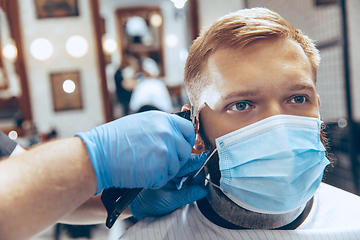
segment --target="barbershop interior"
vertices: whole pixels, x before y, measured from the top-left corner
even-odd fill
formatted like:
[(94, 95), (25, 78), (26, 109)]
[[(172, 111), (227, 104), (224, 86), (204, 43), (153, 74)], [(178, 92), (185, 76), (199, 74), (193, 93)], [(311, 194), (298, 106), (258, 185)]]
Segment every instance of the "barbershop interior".
[[(190, 46), (202, 31), (223, 15), (245, 8), (265, 7), (275, 11), (313, 40), (320, 52), (321, 62), (318, 72), (316, 88), (321, 100), (320, 112), (330, 146), (328, 153), (332, 160), (332, 166), (325, 174), (324, 182), (355, 194), (360, 195), (360, 88), (360, 1), (354, 0), (146, 0), (1, 0), (0, 16), (0, 129), (18, 144), (27, 149), (37, 144), (55, 139), (71, 137), (99, 125), (128, 115), (150, 110), (157, 110), (173, 113), (181, 111), (181, 107), (189, 102), (183, 81), (185, 64)], [(109, 230), (103, 225), (80, 225), (56, 224), (30, 240), (94, 239), (99, 240), (118, 239), (129, 223), (134, 219), (119, 221)]]

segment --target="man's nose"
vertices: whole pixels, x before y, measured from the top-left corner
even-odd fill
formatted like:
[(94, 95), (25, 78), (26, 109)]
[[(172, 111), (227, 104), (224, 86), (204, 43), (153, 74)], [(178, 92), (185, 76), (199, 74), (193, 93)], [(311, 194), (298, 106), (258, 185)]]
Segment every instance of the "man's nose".
[(270, 101), (265, 107), (264, 111), (262, 111), (262, 114), (261, 119), (264, 119), (275, 115), (286, 114), (282, 106), (279, 102), (275, 101)]

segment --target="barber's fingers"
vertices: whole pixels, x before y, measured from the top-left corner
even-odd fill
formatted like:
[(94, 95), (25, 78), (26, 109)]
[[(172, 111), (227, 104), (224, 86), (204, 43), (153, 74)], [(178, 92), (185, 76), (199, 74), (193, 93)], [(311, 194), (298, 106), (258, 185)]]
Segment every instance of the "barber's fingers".
[(176, 175), (176, 177), (182, 177), (187, 175), (200, 169), (208, 157), (209, 155), (209, 151), (206, 151), (198, 155), (192, 154), (191, 155), (188, 161), (184, 164)]
[(177, 174), (182, 165), (183, 165), (185, 161), (179, 161), (178, 156), (174, 154), (168, 153), (168, 163), (160, 162), (158, 164), (161, 168), (161, 164), (167, 165), (168, 170), (167, 168), (168, 173), (167, 176), (160, 174), (160, 171), (157, 172), (159, 172), (159, 176), (157, 180), (157, 184), (154, 185), (150, 188), (154, 189), (158, 189), (162, 187)]
[[(178, 158), (180, 162), (180, 168), (184, 165), (189, 158), (191, 153), (192, 148), (195, 142), (195, 133), (194, 128), (191, 122), (187, 120), (173, 114), (169, 114), (170, 117), (172, 121), (173, 127), (174, 132), (173, 132), (175, 139), (175, 144), (174, 142), (175, 149), (174, 149), (177, 153)], [(175, 174), (176, 174), (179, 169), (178, 168)]]
[(208, 192), (208, 191), (204, 186), (196, 185), (191, 185), (193, 186), (188, 186), (173, 193), (177, 196), (176, 197), (180, 204), (178, 205), (185, 205), (201, 199), (207, 196)]
[(134, 217), (138, 218), (163, 215), (171, 212), (182, 206), (204, 198), (208, 193), (207, 189), (203, 186), (197, 185), (192, 185), (179, 190), (173, 190), (165, 187), (157, 190), (147, 189), (141, 191), (139, 195), (130, 203), (129, 208)]
[(195, 142), (195, 132), (194, 127), (191, 121), (185, 119), (176, 115), (172, 114), (170, 115), (176, 124), (178, 128), (181, 132), (183, 136), (186, 140), (191, 146), (191, 147), (194, 146)]

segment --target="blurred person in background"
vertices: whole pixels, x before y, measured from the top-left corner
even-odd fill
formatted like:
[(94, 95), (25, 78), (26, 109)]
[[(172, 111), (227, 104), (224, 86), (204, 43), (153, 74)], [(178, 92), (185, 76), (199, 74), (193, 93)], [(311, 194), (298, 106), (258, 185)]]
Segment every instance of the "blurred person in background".
[(146, 56), (142, 61), (142, 75), (139, 79), (139, 83), (134, 89), (130, 102), (130, 108), (132, 112), (141, 112), (145, 110), (159, 110), (170, 113), (174, 111), (172, 104), (171, 98), (169, 94), (168, 90), (164, 82), (158, 79), (160, 72), (158, 65), (155, 60)]
[(135, 57), (128, 54), (124, 54), (124, 56), (120, 66), (114, 76), (116, 88), (116, 94), (118, 102), (123, 106), (123, 115), (128, 115), (130, 112), (129, 104), (133, 89), (137, 86), (137, 80), (135, 76), (139, 69), (139, 60)]

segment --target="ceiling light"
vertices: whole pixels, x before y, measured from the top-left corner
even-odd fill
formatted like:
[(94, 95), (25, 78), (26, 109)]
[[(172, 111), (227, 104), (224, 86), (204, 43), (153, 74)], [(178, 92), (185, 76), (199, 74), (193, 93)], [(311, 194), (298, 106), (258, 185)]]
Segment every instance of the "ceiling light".
[(10, 139), (14, 140), (18, 138), (18, 133), (16, 131), (12, 130), (13, 131), (10, 131), (8, 135)]
[(153, 14), (150, 19), (150, 22), (152, 26), (156, 27), (160, 27), (162, 24), (162, 17), (158, 14)]
[(83, 37), (79, 35), (76, 35), (69, 38), (66, 43), (66, 49), (69, 54), (73, 57), (78, 58), (82, 57), (87, 54), (87, 53), (89, 49), (89, 45), (86, 39)]
[(48, 40), (44, 38), (37, 38), (31, 43), (30, 47), (30, 51), (33, 57), (38, 60), (43, 61), (49, 59), (52, 55), (54, 51), (54, 49), (52, 43)]
[(345, 128), (347, 125), (347, 120), (343, 118), (340, 118), (338, 121), (338, 126), (341, 128)]
[(68, 79), (64, 81), (63, 86), (63, 90), (67, 93), (73, 93), (75, 90), (76, 86), (74, 82), (72, 80)]
[(5, 45), (2, 51), (3, 56), (7, 58), (12, 60), (16, 58), (18, 53), (16, 46), (12, 44), (9, 44)]
[(111, 38), (106, 39), (103, 43), (103, 48), (105, 52), (109, 53), (113, 53), (117, 50), (118, 46), (117, 42), (113, 39)]
[(188, 1), (186, 0), (172, 0), (174, 4), (174, 6), (178, 9), (180, 9), (184, 7), (186, 2)]

